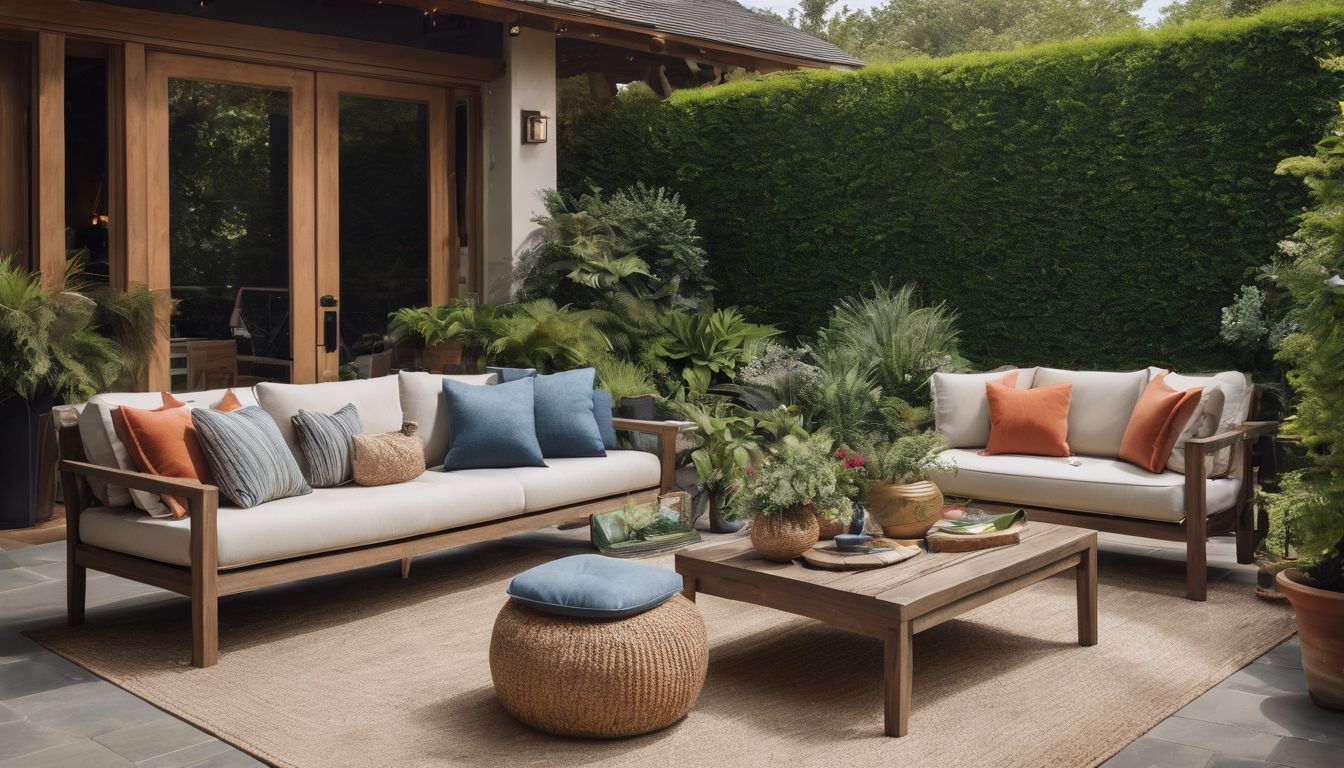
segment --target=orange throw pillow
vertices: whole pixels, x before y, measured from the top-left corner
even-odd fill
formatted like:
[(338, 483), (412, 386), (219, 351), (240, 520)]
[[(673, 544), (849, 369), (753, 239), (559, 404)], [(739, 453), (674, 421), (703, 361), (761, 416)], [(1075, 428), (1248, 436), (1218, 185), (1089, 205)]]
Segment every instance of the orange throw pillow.
[(1068, 417), (1072, 390), (1072, 383), (1023, 390), (1015, 389), (1015, 383), (986, 382), (986, 389), (991, 421), (990, 436), (984, 454), (1019, 454), (1068, 457), (1070, 452), (1067, 442)]
[(1164, 371), (1150, 381), (1139, 399), (1123, 437), (1118, 458), (1155, 473), (1163, 471), (1181, 431), (1198, 407), (1204, 390), (1199, 386), (1179, 392), (1164, 382), (1170, 371)]
[[(121, 405), (113, 415), (117, 431), (133, 462), (140, 471), (157, 476), (196, 480), (211, 485), (214, 481), (191, 418), (191, 409), (168, 393), (162, 393), (163, 406), (157, 409), (139, 409)], [(187, 512), (185, 504), (177, 497), (166, 495), (161, 497), (175, 519), (183, 519)], [(221, 411), (232, 411), (243, 407), (231, 390), (215, 408)]]

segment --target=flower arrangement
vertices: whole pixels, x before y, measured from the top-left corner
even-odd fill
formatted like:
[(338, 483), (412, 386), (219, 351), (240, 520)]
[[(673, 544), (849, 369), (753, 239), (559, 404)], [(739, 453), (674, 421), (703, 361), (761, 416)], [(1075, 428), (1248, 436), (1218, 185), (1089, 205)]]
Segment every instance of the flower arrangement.
[(795, 442), (785, 443), (762, 465), (745, 472), (741, 491), (733, 498), (732, 513), (734, 517), (752, 519), (790, 514), (809, 506), (821, 518), (846, 522), (852, 513), (852, 505), (847, 491), (852, 488), (852, 470), (863, 465), (844, 466), (844, 456), (839, 462), (832, 451), (830, 437), (823, 434)]
[(862, 454), (842, 447), (834, 451), (834, 458), (840, 463), (840, 469), (837, 474), (837, 486), (844, 496), (852, 501), (863, 501), (872, 483), (868, 476), (867, 461)]

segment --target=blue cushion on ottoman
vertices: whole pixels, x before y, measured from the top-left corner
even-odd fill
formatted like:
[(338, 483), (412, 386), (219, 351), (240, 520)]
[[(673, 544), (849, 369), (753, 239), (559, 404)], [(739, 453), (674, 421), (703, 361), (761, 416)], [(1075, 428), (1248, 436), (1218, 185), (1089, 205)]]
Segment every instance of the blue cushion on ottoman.
[(591, 367), (547, 375), (539, 375), (530, 380), (535, 381), (535, 424), (536, 438), (544, 456), (548, 458), (605, 456), (605, 448), (593, 410), (593, 386), (595, 371)]
[(452, 470), (499, 467), (545, 466), (535, 429), (533, 406), (534, 379), (528, 378), (505, 384), (490, 386), (471, 385), (445, 378), (442, 383), (451, 429), (451, 444), (444, 462), (444, 470)]
[(661, 567), (596, 555), (577, 555), (550, 562), (533, 568), (513, 578), (507, 591), (512, 598), (536, 610), (566, 616), (599, 619), (615, 619), (629, 617), (655, 608), (679, 593), (683, 587), (682, 577), (674, 571)]

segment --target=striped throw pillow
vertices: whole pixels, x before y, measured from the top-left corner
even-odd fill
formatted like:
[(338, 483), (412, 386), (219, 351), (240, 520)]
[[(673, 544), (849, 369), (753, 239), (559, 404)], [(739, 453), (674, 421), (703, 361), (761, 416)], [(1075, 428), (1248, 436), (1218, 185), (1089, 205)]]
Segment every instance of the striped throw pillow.
[(293, 456), (289, 451), (274, 421), (261, 407), (251, 406), (230, 413), (198, 408), (192, 411), (192, 419), (210, 467), (222, 494), (238, 507), (251, 508), (267, 501), (312, 493)]
[(314, 488), (336, 487), (352, 480), (351, 448), (352, 438), (363, 431), (359, 411), (352, 402), (331, 414), (301, 409), (291, 419), (294, 425), (299, 445), (307, 465), (306, 480)]

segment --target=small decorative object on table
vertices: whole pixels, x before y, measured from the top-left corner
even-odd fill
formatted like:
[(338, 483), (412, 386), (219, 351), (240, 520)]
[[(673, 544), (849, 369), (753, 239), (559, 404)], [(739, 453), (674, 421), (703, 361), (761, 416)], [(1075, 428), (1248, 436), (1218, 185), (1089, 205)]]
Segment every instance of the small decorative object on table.
[(921, 554), (923, 550), (918, 545), (910, 545), (884, 538), (863, 537), (871, 540), (850, 548), (842, 548), (838, 542), (819, 542), (811, 549), (803, 554), (803, 559), (809, 566), (829, 570), (858, 570), (883, 567), (902, 562)]
[(1020, 543), (1020, 534), (1026, 523), (1026, 513), (1022, 509), (995, 515), (973, 507), (966, 510), (963, 518), (938, 520), (928, 534), (927, 541), (930, 551), (943, 552), (964, 552)]
[[(838, 490), (851, 500), (851, 517), (847, 520), (842, 517), (818, 517), (820, 540), (827, 540), (846, 533), (862, 533), (863, 519), (863, 509), (856, 501), (866, 496), (870, 484), (867, 480), (866, 461), (865, 457), (857, 451), (840, 448), (835, 451), (834, 456), (840, 468), (837, 472), (837, 480)], [(855, 531), (855, 522), (859, 527)]]
[(843, 490), (842, 465), (833, 456), (829, 437), (820, 434), (795, 443), (785, 443), (761, 468), (751, 468), (746, 474), (742, 489), (733, 500), (733, 515), (752, 519), (751, 540), (756, 551), (765, 559), (786, 562), (802, 555), (819, 540), (820, 530), (819, 520), (843, 520), (847, 526), (852, 512), (852, 502)]
[(701, 540), (700, 534), (692, 528), (689, 509), (690, 505), (689, 494), (680, 491), (661, 495), (656, 503), (636, 504), (630, 501), (617, 510), (592, 515), (590, 523), (591, 541), (602, 553), (618, 557), (639, 557), (672, 550)]

